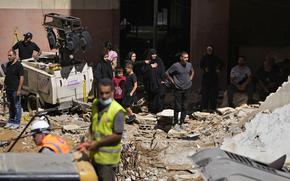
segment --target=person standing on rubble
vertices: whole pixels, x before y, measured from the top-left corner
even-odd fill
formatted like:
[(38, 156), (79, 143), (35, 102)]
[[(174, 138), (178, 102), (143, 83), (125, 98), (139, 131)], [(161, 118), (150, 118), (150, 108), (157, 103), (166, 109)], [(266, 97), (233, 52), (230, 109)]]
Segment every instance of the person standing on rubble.
[(101, 60), (97, 62), (93, 70), (94, 84), (93, 82), (94, 90), (94, 96), (96, 99), (97, 95), (97, 88), (98, 82), (102, 79), (107, 78), (113, 80), (113, 72), (111, 63), (109, 59), (109, 55), (108, 52), (104, 52), (104, 53)]
[(50, 127), (47, 121), (45, 121), (45, 117), (41, 117), (39, 118), (33, 122), (31, 129), (31, 133), (33, 137), (33, 139), (36, 145), (40, 147), (39, 153), (44, 153), (51, 154), (55, 153), (56, 154), (65, 154), (70, 152), (70, 148), (66, 141), (59, 137), (50, 134)]
[(141, 73), (143, 74), (144, 82), (144, 88), (148, 95), (149, 109), (150, 112), (155, 114), (162, 111), (164, 107), (165, 90), (163, 84), (162, 84), (165, 77), (165, 67), (163, 62), (161, 58), (157, 55), (157, 51), (154, 49), (150, 49), (148, 53), (147, 59), (143, 62), (141, 69)]
[(202, 105), (202, 110), (204, 111), (211, 110), (209, 111), (213, 111), (215, 110), (217, 106), (218, 88), (219, 87), (218, 82), (218, 73), (219, 73), (222, 66), (222, 62), (219, 57), (217, 57), (214, 53), (214, 48), (212, 45), (208, 45), (207, 47), (206, 45), (206, 52), (204, 56), (202, 58), (200, 62), (200, 67), (203, 71), (202, 81), (201, 85)]
[(135, 95), (137, 88), (138, 84), (137, 83), (137, 78), (133, 70), (133, 65), (129, 63), (128, 62), (125, 66), (126, 74), (125, 91), (125, 96), (123, 101), (123, 105), (127, 112), (128, 116), (126, 123), (132, 123), (135, 121), (136, 117), (131, 108), (133, 104)]
[[(184, 51), (180, 53), (180, 58), (179, 56), (180, 61), (175, 63), (166, 71), (166, 75), (167, 77), (173, 85), (174, 91), (175, 102), (174, 103), (174, 117), (173, 126), (178, 129), (178, 128), (182, 128), (185, 118), (187, 114), (187, 103), (189, 98), (189, 94), (191, 89), (193, 76), (194, 76), (194, 72), (192, 64), (188, 62), (189, 58), (189, 56), (187, 52)], [(178, 122), (178, 113), (181, 112), (180, 122), (179, 120)]]
[(41, 55), (41, 51), (37, 44), (31, 41), (33, 36), (32, 33), (28, 32), (23, 35), (24, 36), (24, 40), (23, 41), (19, 41), (11, 48), (14, 50), (18, 49), (19, 59), (21, 60), (31, 58), (33, 54), (33, 51), (35, 51), (37, 52), (37, 56), (39, 56)]
[(24, 72), (22, 64), (16, 59), (16, 52), (12, 49), (8, 51), (8, 59), (9, 61), (6, 66), (6, 74), (4, 84), (6, 92), (7, 98), (8, 103), (9, 101), (9, 119), (7, 123), (4, 127), (4, 128), (17, 129), (19, 128), (21, 119), (22, 112), (21, 103), (21, 97), (20, 95), (21, 91), (24, 81)]
[(125, 110), (118, 102), (113, 99), (114, 93), (114, 88), (112, 80), (106, 78), (99, 81), (98, 88), (98, 98), (93, 101), (92, 108), (92, 121), (90, 129), (91, 135), (91, 140), (85, 142), (78, 145), (77, 149), (80, 151), (84, 151), (86, 150), (90, 151), (92, 162), (98, 177), (99, 181), (115, 181), (115, 173), (117, 166), (120, 161), (121, 151), (122, 146), (121, 145), (122, 134), (124, 129)]

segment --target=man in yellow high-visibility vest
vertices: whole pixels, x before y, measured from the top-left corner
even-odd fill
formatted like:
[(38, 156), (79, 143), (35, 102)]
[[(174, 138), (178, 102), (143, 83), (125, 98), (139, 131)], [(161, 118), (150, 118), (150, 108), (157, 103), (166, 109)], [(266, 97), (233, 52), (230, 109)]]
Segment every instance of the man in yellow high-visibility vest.
[(95, 99), (92, 105), (92, 116), (91, 118), (92, 122), (90, 130), (91, 132), (91, 140), (81, 144), (77, 147), (81, 151), (87, 150), (91, 152), (90, 153), (94, 167), (98, 176), (99, 181), (115, 181), (115, 171), (117, 166), (120, 161), (121, 147), (121, 142), (122, 134), (124, 129), (125, 111), (123, 107), (119, 103), (113, 99), (114, 87), (111, 79), (101, 79), (98, 84), (98, 99)]

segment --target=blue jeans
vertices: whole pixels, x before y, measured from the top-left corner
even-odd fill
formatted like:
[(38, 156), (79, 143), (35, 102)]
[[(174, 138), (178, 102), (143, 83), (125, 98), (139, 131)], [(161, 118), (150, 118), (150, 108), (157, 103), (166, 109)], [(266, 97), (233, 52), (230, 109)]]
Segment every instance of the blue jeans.
[(7, 98), (8, 103), (9, 101), (9, 118), (8, 123), (19, 124), (20, 124), (21, 117), (22, 113), (21, 102), (21, 98), (20, 96), (16, 96), (16, 92), (18, 91), (13, 91), (7, 90), (6, 92)]

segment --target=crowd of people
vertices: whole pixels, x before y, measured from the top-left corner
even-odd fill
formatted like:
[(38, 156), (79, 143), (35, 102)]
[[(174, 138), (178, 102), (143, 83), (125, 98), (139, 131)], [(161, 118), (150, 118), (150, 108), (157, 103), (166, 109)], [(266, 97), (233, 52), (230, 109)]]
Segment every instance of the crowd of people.
[[(163, 61), (159, 56), (155, 49), (151, 49), (147, 50), (147, 54), (144, 60), (137, 60), (137, 54), (132, 51), (128, 53), (128, 58), (121, 62), (120, 61), (114, 62), (114, 60), (110, 58), (110, 54), (117, 55), (117, 61), (118, 59), (118, 53), (111, 48), (109, 50), (107, 47), (108, 42), (106, 42), (104, 48), (104, 52), (101, 60), (96, 63), (93, 69), (94, 71), (95, 88), (96, 88), (100, 80), (106, 78), (112, 80), (114, 85), (114, 99), (126, 109), (128, 117), (126, 120), (127, 123), (133, 123), (136, 118), (132, 110), (132, 106), (136, 103), (136, 92), (138, 87), (138, 83), (142, 82), (147, 98), (149, 112), (155, 114), (162, 111), (164, 108), (165, 90), (168, 85), (174, 90), (174, 98), (175, 96), (174, 107), (175, 111), (174, 116), (173, 126), (180, 125), (183, 123), (187, 113), (187, 104), (191, 90), (194, 73), (193, 67), (189, 60), (189, 54), (184, 51), (179, 53), (179, 61), (175, 63), (167, 70), (166, 69)], [(177, 120), (179, 111), (181, 112), (181, 116), (180, 120)], [(97, 95), (97, 91), (95, 91), (95, 95)]]
[[(99, 180), (114, 180), (114, 174), (117, 165), (120, 161), (121, 143), (122, 134), (124, 130), (124, 122), (131, 124), (135, 122), (136, 118), (132, 108), (136, 104), (137, 100), (136, 94), (140, 81), (144, 86), (144, 93), (147, 97), (148, 107), (150, 113), (156, 114), (164, 109), (164, 101), (166, 93), (166, 88), (172, 90), (174, 97), (174, 116), (172, 122), (172, 127), (178, 130), (184, 128), (185, 119), (188, 111), (188, 100), (190, 99), (192, 87), (192, 81), (195, 75), (195, 71), (191, 63), (189, 55), (186, 51), (178, 52), (178, 61), (166, 69), (163, 61), (155, 49), (150, 49), (146, 50), (146, 58), (139, 60), (136, 52), (129, 52), (126, 60), (120, 61), (120, 57), (113, 47), (111, 41), (104, 42), (104, 49), (100, 59), (93, 65), (93, 77), (94, 75), (93, 87), (94, 99), (92, 105), (91, 128), (90, 126), (91, 139), (84, 142), (78, 145), (77, 149), (81, 151), (87, 150), (91, 152), (92, 163), (98, 175)], [(282, 81), (279, 69), (275, 65), (272, 58), (266, 58), (262, 67), (254, 75), (246, 63), (247, 61), (245, 56), (239, 56), (237, 65), (232, 68), (230, 72), (230, 82), (227, 88), (228, 105), (234, 108), (233, 99), (235, 92), (245, 92), (248, 96), (248, 103), (254, 103), (253, 94), (256, 89), (262, 100), (270, 93), (276, 90)], [(17, 43), (8, 51), (8, 63), (5, 67), (5, 86), (7, 97), (9, 104), (9, 119), (4, 128), (18, 129), (20, 124), (21, 114), (21, 101), (20, 94), (24, 79), (23, 65), (17, 59), (17, 48), (20, 60), (27, 58), (31, 58), (34, 50), (40, 56), (41, 50), (32, 40), (32, 33), (25, 33), (24, 40)], [(224, 64), (220, 58), (215, 55), (213, 46), (209, 45), (205, 47), (205, 54), (201, 57), (200, 68), (203, 72), (201, 86), (201, 107), (202, 111), (215, 111), (218, 105), (217, 101), (219, 89), (219, 74)], [(49, 129), (50, 125), (41, 118), (32, 125), (32, 134), (36, 145), (41, 147), (40, 152), (45, 153), (68, 153), (70, 149), (66, 142), (60, 138), (50, 134)]]

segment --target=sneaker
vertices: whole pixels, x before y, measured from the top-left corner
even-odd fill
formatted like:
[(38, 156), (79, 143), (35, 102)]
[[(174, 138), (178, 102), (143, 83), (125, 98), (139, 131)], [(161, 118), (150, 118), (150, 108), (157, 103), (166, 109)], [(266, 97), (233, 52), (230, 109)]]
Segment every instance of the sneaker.
[(4, 127), (5, 129), (6, 127), (6, 129), (11, 127), (12, 125), (13, 124), (8, 122)]
[(18, 124), (13, 124), (8, 128), (13, 129), (17, 129), (21, 126)]
[(179, 126), (181, 130), (185, 130), (186, 128), (187, 127), (183, 124), (180, 124)]
[(179, 124), (175, 124), (173, 128), (174, 130), (178, 131), (182, 130), (181, 129)]

